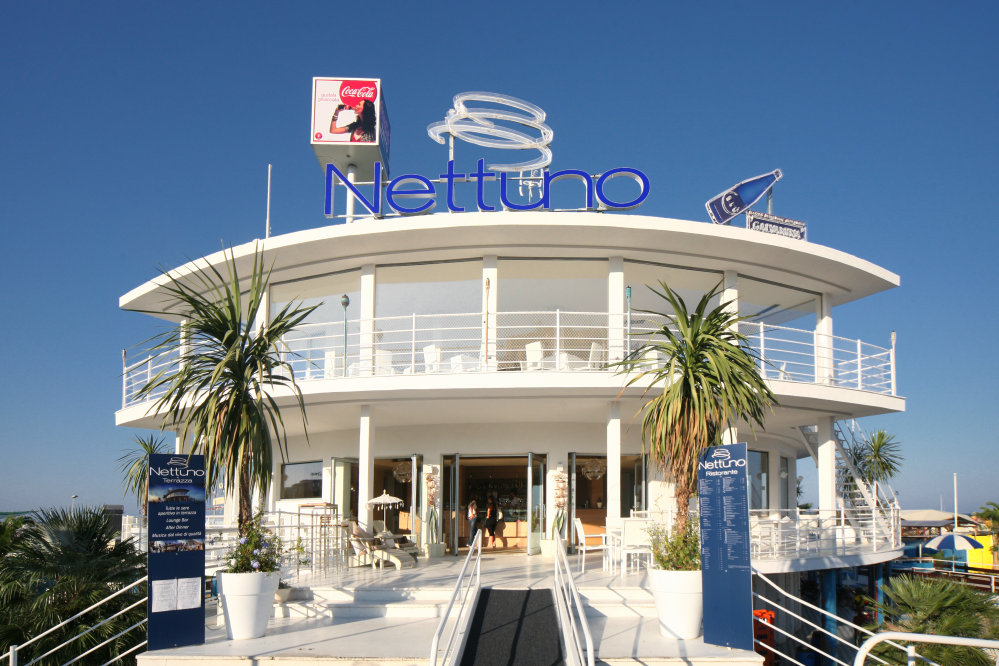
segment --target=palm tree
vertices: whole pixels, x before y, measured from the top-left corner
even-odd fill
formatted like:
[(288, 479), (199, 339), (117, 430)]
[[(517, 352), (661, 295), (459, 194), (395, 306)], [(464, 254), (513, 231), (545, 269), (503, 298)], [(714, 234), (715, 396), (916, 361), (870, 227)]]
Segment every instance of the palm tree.
[[(146, 586), (133, 584), (145, 574), (145, 554), (137, 550), (131, 540), (115, 541), (117, 535), (110, 518), (100, 508), (80, 506), (71, 509), (51, 509), (34, 512), (32, 521), (26, 521), (13, 541), (6, 556), (0, 558), (0, 654), (12, 644), (21, 644), (122, 589), (129, 589), (73, 623), (51, 633), (19, 652), (21, 662), (27, 663), (71, 639), (88, 627), (95, 628), (39, 663), (60, 664), (110, 639), (109, 643), (76, 662), (88, 666), (101, 666), (144, 640), (145, 632), (141, 626), (114, 639), (116, 634), (145, 619)], [(98, 622), (124, 610), (121, 615), (98, 627)], [(134, 654), (124, 659), (126, 663), (134, 664)]]
[[(906, 576), (895, 576), (880, 587), (887, 599), (883, 604), (871, 598), (866, 599), (885, 618), (881, 624), (868, 628), (878, 631), (895, 631), (975, 638), (995, 638), (999, 611), (990, 594), (951, 580)], [(995, 660), (980, 649), (961, 646), (931, 645), (916, 643), (919, 654), (943, 666), (971, 666), (995, 664)], [(907, 664), (905, 652), (883, 642), (871, 653), (893, 664)]]
[[(621, 367), (620, 373), (635, 373), (625, 387), (649, 380), (643, 398), (658, 385), (663, 391), (646, 402), (638, 413), (644, 412), (642, 427), (643, 448), (648, 445), (651, 457), (666, 479), (674, 484), (677, 507), (677, 531), (682, 534), (686, 529), (690, 500), (696, 487), (698, 458), (705, 448), (719, 444), (724, 429), (740, 419), (763, 426), (764, 410), (778, 402), (759, 371), (760, 357), (747, 338), (736, 330), (736, 325), (745, 318), (730, 310), (731, 302), (724, 302), (708, 312), (709, 302), (721, 290), (721, 283), (702, 297), (695, 309), (689, 313), (683, 298), (660, 280), (661, 291), (648, 287), (672, 306), (675, 316), (649, 311), (640, 311), (666, 322), (650, 334), (641, 333), (649, 338), (622, 361), (610, 365)], [(664, 361), (663, 367), (650, 367), (646, 359), (654, 354)]]
[(133, 437), (136, 447), (123, 450), (125, 454), (118, 459), (118, 470), (124, 474), (123, 483), (125, 490), (125, 495), (131, 493), (140, 501), (142, 517), (146, 515), (148, 499), (149, 456), (153, 454), (169, 453), (168, 443), (163, 439), (150, 435), (146, 437), (138, 436)]
[(180, 366), (173, 375), (164, 369), (137, 393), (138, 398), (164, 390), (153, 409), (165, 412), (165, 422), (176, 423), (184, 442), (193, 437), (193, 454), (205, 454), (209, 491), (224, 487), (229, 493), (238, 488), (240, 529), (251, 520), (251, 491), (255, 487), (264, 495), (271, 482), (275, 443), (283, 460), (288, 452), (283, 417), (273, 395), (274, 389), (288, 388), (296, 398), (304, 429), (306, 422), (304, 400), (289, 363), (283, 357), (282, 338), (295, 329), (317, 306), (303, 308), (291, 303), (269, 318), (261, 315), (271, 271), (264, 268), (262, 254), (255, 251), (249, 285), (242, 285), (231, 249), (224, 276), (211, 264), (180, 280), (165, 272), (168, 282), (163, 288), (187, 318), (180, 325), (153, 338), (152, 353), (176, 353)]
[(865, 441), (866, 445), (863, 458), (863, 466), (862, 471), (868, 482), (873, 484), (875, 499), (877, 496), (877, 483), (885, 483), (896, 476), (904, 459), (900, 452), (901, 442), (896, 441), (893, 436), (883, 429), (878, 429)]

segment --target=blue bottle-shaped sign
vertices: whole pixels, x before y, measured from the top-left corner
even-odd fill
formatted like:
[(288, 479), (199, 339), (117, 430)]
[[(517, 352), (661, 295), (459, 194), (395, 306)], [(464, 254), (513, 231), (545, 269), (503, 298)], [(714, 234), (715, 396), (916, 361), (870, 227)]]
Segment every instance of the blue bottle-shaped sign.
[(727, 224), (738, 215), (744, 212), (758, 201), (782, 176), (782, 172), (778, 169), (773, 172), (752, 178), (741, 182), (710, 200), (705, 204), (710, 217), (715, 224)]

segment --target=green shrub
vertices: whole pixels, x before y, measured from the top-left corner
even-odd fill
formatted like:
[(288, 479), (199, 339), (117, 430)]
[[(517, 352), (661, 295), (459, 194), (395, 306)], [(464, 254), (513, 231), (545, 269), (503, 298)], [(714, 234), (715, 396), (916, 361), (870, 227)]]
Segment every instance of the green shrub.
[(672, 571), (697, 571), (701, 569), (699, 534), (696, 529), (694, 521), (687, 521), (684, 528), (675, 527), (672, 531), (663, 523), (654, 523), (647, 530), (651, 540), (651, 547), (654, 565), (658, 569)]

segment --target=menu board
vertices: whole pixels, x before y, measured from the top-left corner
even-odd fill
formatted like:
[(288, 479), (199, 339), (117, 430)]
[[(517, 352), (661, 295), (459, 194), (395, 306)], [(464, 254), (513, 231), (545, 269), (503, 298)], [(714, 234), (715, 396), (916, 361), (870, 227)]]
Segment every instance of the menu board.
[(741, 443), (707, 448), (701, 455), (698, 467), (698, 479), (703, 599), (703, 635), (705, 643), (747, 650), (754, 650), (752, 604), (752, 572), (749, 543), (748, 462), (747, 444)]
[(153, 650), (200, 644), (205, 640), (203, 607), (205, 559), (205, 472), (204, 457), (199, 455), (184, 455), (154, 454), (149, 456), (149, 471), (147, 513), (148, 519), (148, 575), (150, 592), (148, 606), (148, 649)]

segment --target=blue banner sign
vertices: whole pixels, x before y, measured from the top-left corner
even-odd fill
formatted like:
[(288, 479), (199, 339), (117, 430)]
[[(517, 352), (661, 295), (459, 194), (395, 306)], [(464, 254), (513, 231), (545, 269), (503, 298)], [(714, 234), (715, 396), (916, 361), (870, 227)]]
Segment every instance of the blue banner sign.
[(806, 225), (802, 222), (755, 211), (746, 211), (746, 225), (748, 229), (799, 240), (806, 240)]
[(204, 457), (199, 455), (154, 454), (149, 456), (149, 471), (147, 513), (148, 519), (148, 650), (155, 650), (205, 643), (204, 579), (205, 565), (205, 472)]
[(755, 177), (741, 182), (705, 203), (710, 219), (716, 224), (727, 224), (738, 215), (744, 212), (758, 201), (782, 176), (782, 172), (778, 169), (770, 173)]
[(707, 448), (701, 455), (698, 467), (698, 485), (701, 543), (703, 603), (703, 637), (705, 643), (752, 651), (754, 647), (748, 497), (748, 456), (746, 443)]

